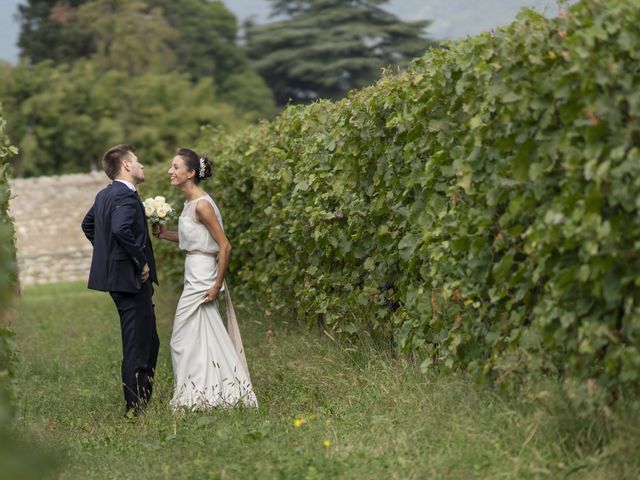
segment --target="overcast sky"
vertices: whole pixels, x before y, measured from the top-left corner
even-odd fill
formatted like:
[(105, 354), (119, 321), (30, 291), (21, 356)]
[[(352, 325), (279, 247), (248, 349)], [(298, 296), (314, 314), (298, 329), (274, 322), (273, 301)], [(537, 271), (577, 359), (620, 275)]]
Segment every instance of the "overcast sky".
[[(469, 35), (473, 35), (511, 22), (522, 7), (528, 6), (554, 17), (558, 9), (556, 0), (391, 0), (386, 8), (406, 20), (430, 19), (434, 22), (427, 32), (430, 37), (437, 40), (444, 39), (455, 39)], [(0, 0), (0, 58), (13, 63), (17, 62), (18, 52), (16, 44), (19, 30), (14, 18), (17, 6), (22, 0)], [(225, 2), (241, 21), (252, 16), (259, 23), (267, 22), (269, 13), (268, 0), (227, 0)]]

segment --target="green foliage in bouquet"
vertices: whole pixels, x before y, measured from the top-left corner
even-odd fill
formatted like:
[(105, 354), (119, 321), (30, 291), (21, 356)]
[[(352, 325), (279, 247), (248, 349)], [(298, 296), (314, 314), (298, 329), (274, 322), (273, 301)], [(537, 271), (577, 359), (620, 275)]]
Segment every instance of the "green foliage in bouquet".
[(289, 108), (278, 119), (230, 136), (215, 134), (206, 154), (214, 158), (214, 195), (221, 208), (233, 249), (232, 272), (268, 304), (345, 336), (366, 335), (390, 343), (396, 350), (419, 355), (424, 369), (433, 365), (470, 371), (500, 381), (515, 379), (521, 371), (550, 373), (577, 380), (586, 393), (640, 386), (640, 144), (639, 5), (637, 0), (594, 0), (581, 2), (551, 21), (528, 9), (510, 26), (431, 50), (403, 74), (387, 75), (373, 87), (355, 91), (344, 101)]
[(157, 223), (166, 223), (175, 218), (176, 211), (171, 204), (169, 204), (163, 196), (157, 196), (155, 197), (150, 197), (144, 200), (143, 204), (148, 222), (152, 224)]

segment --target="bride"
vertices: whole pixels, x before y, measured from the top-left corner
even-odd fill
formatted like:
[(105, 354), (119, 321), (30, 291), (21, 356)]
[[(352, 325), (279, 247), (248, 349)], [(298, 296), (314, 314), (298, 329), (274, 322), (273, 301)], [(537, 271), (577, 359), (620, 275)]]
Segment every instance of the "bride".
[[(160, 224), (154, 224), (153, 233), (157, 238), (179, 243), (179, 249), (186, 250), (184, 288), (177, 306), (170, 345), (171, 349), (175, 389), (171, 404), (174, 409), (182, 407), (194, 410), (207, 409), (213, 407), (229, 407), (238, 404), (257, 408), (257, 401), (250, 379), (240, 336), (228, 291), (225, 287), (224, 278), (231, 250), (231, 246), (225, 234), (220, 213), (213, 199), (199, 187), (199, 182), (211, 176), (211, 165), (208, 159), (187, 148), (180, 148), (173, 159), (169, 171), (171, 185), (180, 188), (186, 199), (177, 232), (167, 230)], [(218, 307), (218, 299), (222, 291), (227, 295), (228, 333), (225, 329)]]

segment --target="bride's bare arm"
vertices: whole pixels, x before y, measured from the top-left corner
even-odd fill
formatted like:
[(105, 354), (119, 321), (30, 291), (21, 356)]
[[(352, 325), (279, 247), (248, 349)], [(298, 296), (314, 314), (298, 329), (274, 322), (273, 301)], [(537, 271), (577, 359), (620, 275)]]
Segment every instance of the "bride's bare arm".
[(168, 240), (176, 243), (179, 241), (178, 232), (174, 231), (165, 230), (164, 225), (157, 223), (152, 226), (152, 234), (158, 238)]
[(204, 299), (205, 302), (211, 302), (217, 299), (224, 280), (225, 275), (231, 251), (231, 245), (226, 236), (215, 214), (213, 207), (209, 202), (201, 201), (196, 206), (196, 214), (197, 220), (207, 227), (208, 231), (219, 246), (220, 250), (218, 254), (218, 273), (214, 285), (207, 292)]

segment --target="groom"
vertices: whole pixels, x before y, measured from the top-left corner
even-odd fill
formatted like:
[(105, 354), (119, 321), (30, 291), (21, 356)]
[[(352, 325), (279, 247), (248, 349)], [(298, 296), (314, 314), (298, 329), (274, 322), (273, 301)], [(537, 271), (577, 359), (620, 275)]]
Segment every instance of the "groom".
[(138, 160), (133, 146), (124, 144), (112, 147), (105, 154), (102, 162), (105, 173), (113, 182), (97, 194), (94, 204), (86, 215), (82, 223), (82, 230), (93, 246), (93, 252), (88, 285), (90, 289), (109, 292), (117, 308), (120, 318), (123, 348), (123, 357), (121, 373), (127, 412), (125, 416), (137, 415), (143, 410), (151, 397), (155, 370), (159, 347), (154, 308), (152, 301), (153, 289), (152, 282), (157, 283), (155, 263), (143, 206), (135, 186), (144, 181), (144, 167)]

